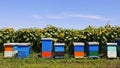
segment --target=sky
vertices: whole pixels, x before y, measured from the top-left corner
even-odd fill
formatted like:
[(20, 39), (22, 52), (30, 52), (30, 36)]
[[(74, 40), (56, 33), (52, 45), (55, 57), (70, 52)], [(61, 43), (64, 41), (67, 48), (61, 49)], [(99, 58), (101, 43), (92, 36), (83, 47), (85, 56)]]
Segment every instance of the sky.
[(4, 28), (11, 27), (15, 29), (26, 28), (44, 28), (48, 25), (51, 25), (62, 28), (75, 29), (83, 29), (90, 25), (91, 25), (95, 27), (106, 26), (104, 25), (109, 24), (113, 26), (120, 26), (120, 0), (0, 0), (0, 28)]

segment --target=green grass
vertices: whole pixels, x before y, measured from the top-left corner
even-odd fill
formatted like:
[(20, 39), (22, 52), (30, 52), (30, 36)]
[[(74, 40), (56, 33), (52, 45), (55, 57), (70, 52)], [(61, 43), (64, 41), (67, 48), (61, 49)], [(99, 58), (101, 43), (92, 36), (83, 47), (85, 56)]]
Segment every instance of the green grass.
[(3, 54), (1, 52), (0, 55), (0, 68), (117, 68), (117, 67), (119, 68), (120, 66), (120, 60), (118, 59), (108, 59), (110, 60), (106, 59), (76, 59), (72, 58), (66, 59), (49, 59), (41, 58), (37, 56), (39, 54), (31, 54), (29, 58), (24, 59), (12, 58), (3, 58)]

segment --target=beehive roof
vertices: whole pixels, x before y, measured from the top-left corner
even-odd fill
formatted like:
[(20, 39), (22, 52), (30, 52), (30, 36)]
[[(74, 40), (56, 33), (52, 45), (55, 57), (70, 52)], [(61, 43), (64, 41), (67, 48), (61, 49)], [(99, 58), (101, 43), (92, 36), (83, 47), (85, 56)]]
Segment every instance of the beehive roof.
[(65, 43), (55, 43), (54, 46), (59, 45), (65, 45)]
[(107, 43), (107, 45), (117, 45), (117, 43)]
[(4, 43), (4, 46), (8, 46), (6, 45), (12, 46), (17, 45), (17, 43)]
[(73, 42), (74, 46), (81, 46), (86, 45), (82, 42), (74, 42), (74, 44)]

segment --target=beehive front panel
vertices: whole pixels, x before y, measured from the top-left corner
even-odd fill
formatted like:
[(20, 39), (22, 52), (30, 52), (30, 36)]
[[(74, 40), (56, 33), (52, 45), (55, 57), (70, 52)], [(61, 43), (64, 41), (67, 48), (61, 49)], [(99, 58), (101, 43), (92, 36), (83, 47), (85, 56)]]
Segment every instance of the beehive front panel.
[(29, 55), (29, 53), (25, 51), (18, 51), (18, 58), (27, 58)]
[(89, 54), (89, 56), (98, 56), (98, 51), (90, 51)]
[(29, 56), (30, 52), (30, 46), (24, 46), (20, 45), (22, 46), (18, 46), (18, 58), (25, 58)]
[(13, 46), (7, 46), (9, 45), (5, 46), (5, 51), (13, 51)]
[(108, 46), (107, 49), (107, 54), (108, 58), (116, 58), (117, 56), (117, 50), (116, 46)]
[(52, 51), (52, 40), (43, 40), (42, 43), (42, 51)]
[(89, 45), (88, 47), (87, 54), (88, 56), (94, 58), (99, 57), (99, 49), (98, 45)]
[(55, 52), (64, 52), (64, 46), (55, 46)]
[(84, 57), (85, 53), (84, 55), (84, 52), (74, 52), (74, 56), (75, 58), (79, 58)]
[(116, 51), (117, 50), (116, 46), (108, 46), (108, 51)]
[(24, 46), (20, 45), (22, 46), (18, 46), (18, 51), (29, 51), (30, 50), (30, 46)]
[(90, 45), (89, 48), (90, 51), (98, 51), (99, 50), (98, 46), (92, 45)]
[(64, 52), (55, 52), (55, 56), (64, 56)]
[(52, 53), (50, 52), (42, 52), (42, 57), (47, 58), (51, 58), (52, 57)]
[(109, 59), (110, 58), (116, 58), (117, 57), (117, 53), (114, 51), (115, 52), (111, 51), (108, 51), (107, 55)]
[(74, 46), (74, 50), (75, 52), (79, 52), (84, 51), (84, 46)]
[(13, 51), (4, 51), (4, 55), (5, 59), (7, 57), (13, 57), (14, 55), (13, 56)]
[(64, 53), (65, 49), (64, 51), (65, 47), (64, 49), (65, 44), (63, 43), (55, 43), (54, 46), (54, 52), (55, 58), (64, 58)]

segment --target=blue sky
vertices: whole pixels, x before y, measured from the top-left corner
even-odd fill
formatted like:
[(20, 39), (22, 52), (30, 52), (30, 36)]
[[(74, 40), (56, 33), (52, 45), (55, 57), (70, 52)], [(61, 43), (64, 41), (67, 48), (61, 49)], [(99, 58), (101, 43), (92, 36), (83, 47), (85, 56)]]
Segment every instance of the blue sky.
[(23, 28), (29, 28), (33, 27), (42, 28), (46, 27), (48, 25), (53, 25), (55, 26), (64, 28), (83, 29), (89, 25), (91, 25), (97, 27), (101, 26), (105, 26), (108, 22), (109, 20), (109, 24), (113, 26), (120, 26), (120, 0), (0, 0), (0, 28), (12, 27), (16, 29)]

